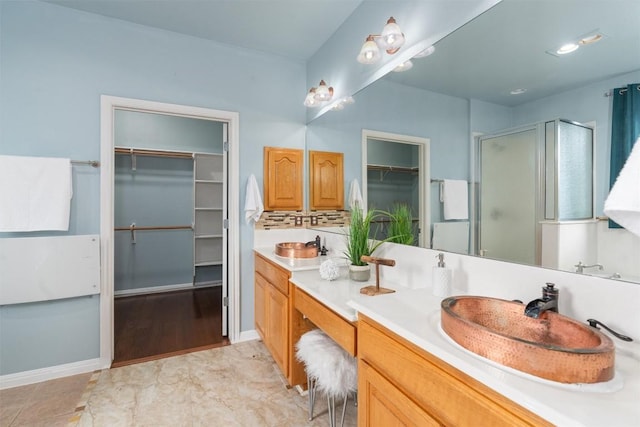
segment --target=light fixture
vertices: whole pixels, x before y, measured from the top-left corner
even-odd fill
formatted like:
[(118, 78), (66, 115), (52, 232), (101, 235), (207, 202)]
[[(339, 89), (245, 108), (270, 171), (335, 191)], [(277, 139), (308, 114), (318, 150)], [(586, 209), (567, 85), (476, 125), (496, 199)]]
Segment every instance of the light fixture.
[(426, 57), (434, 53), (435, 51), (435, 46), (432, 45), (415, 55), (413, 58), (421, 58)]
[(315, 100), (315, 94), (316, 90), (315, 88), (311, 88), (308, 93), (304, 101), (304, 105), (307, 107), (313, 107), (317, 105), (318, 103), (319, 102)]
[(564, 44), (556, 49), (547, 50), (546, 52), (552, 55), (556, 56), (560, 56), (568, 54), (574, 52), (582, 46), (590, 45), (599, 42), (606, 36), (597, 29), (583, 35), (577, 37), (573, 40), (569, 42)]
[(354, 103), (355, 101), (353, 97), (352, 96), (348, 96), (343, 98), (334, 104), (331, 108), (334, 111), (338, 111), (343, 110), (346, 105), (350, 105)]
[(370, 64), (374, 63), (380, 59), (381, 55), (380, 49), (385, 50), (387, 54), (395, 54), (401, 48), (405, 41), (404, 35), (397, 24), (394, 18), (390, 17), (380, 34), (370, 34), (363, 45), (360, 52), (357, 57), (358, 62), (365, 64)]
[(406, 71), (412, 68), (413, 66), (413, 62), (410, 60), (408, 60), (397, 66), (392, 70), (395, 72), (401, 72)]
[(512, 95), (517, 95), (525, 93), (528, 90), (525, 88), (516, 88), (518, 89), (511, 90), (510, 93)]
[(567, 54), (573, 52), (579, 48), (579, 44), (575, 43), (569, 43), (562, 45), (559, 49), (555, 50), (558, 55), (562, 55)]
[(397, 24), (395, 19), (392, 17), (390, 17), (383, 29), (379, 39), (378, 39), (381, 46), (385, 49), (387, 53), (392, 54), (396, 53), (405, 42), (404, 35)]
[(366, 40), (362, 47), (360, 52), (357, 58), (358, 62), (365, 64), (371, 64), (377, 62), (380, 58), (381, 54), (378, 46), (374, 40), (374, 36), (369, 35)]
[(307, 107), (315, 107), (319, 106), (323, 103), (330, 101), (332, 99), (334, 91), (333, 87), (328, 87), (325, 81), (321, 80), (317, 88), (315, 87), (310, 88), (307, 94), (303, 103)]

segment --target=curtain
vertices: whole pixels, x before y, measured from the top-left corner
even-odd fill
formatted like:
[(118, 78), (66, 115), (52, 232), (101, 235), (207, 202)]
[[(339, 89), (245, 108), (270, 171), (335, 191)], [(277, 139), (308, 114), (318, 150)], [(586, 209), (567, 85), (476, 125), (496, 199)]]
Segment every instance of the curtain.
[[(640, 135), (640, 83), (634, 83), (625, 87), (613, 89), (612, 94), (613, 101), (612, 112), (611, 141), (610, 168), (610, 183), (609, 188), (613, 187), (616, 179), (630, 154), (635, 141)], [(609, 228), (623, 228), (619, 225), (610, 219), (609, 224)]]

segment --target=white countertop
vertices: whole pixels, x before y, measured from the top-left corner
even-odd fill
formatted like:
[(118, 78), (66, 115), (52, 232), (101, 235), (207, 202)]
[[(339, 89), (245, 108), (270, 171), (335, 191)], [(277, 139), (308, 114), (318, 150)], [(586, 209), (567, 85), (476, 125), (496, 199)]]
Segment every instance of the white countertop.
[(314, 258), (298, 259), (283, 257), (276, 255), (274, 247), (262, 247), (260, 248), (254, 248), (254, 251), (265, 257), (280, 266), (292, 272), (296, 271), (317, 270), (322, 262), (326, 260), (328, 256), (318, 256)]
[(395, 293), (371, 297), (359, 293), (360, 288), (375, 281), (374, 276), (370, 282), (362, 283), (348, 280), (346, 267), (340, 269), (340, 277), (334, 281), (322, 280), (317, 269), (327, 257), (317, 257), (315, 264), (310, 260), (298, 260), (290, 262), (274, 255), (273, 249), (256, 250), (283, 267), (293, 272), (291, 281), (296, 285), (349, 321), (355, 321), (359, 312), (369, 317), (406, 339), (538, 415), (559, 426), (602, 426), (613, 427), (640, 426), (640, 343), (626, 343), (613, 338), (616, 348), (616, 373), (614, 379), (606, 383), (585, 385), (566, 385), (545, 380), (515, 371), (473, 354), (462, 348), (448, 338), (439, 327), (441, 297), (433, 296), (430, 288), (410, 289), (391, 283), (380, 283), (384, 287), (395, 289)]

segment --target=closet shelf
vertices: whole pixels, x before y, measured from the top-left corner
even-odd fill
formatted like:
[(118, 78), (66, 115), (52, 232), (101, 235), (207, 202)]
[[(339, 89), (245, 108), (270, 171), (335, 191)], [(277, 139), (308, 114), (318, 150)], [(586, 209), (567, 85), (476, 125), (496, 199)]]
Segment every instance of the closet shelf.
[(206, 180), (199, 179), (195, 180), (196, 183), (211, 184), (223, 184), (223, 181), (219, 180)]
[(147, 156), (160, 157), (183, 158), (187, 158), (192, 159), (194, 154), (191, 152), (171, 151), (165, 150), (145, 149), (125, 147), (114, 147), (115, 154), (128, 155), (136, 155)]
[(221, 211), (224, 209), (220, 207), (195, 207), (194, 209), (197, 211)]
[(197, 262), (193, 265), (195, 265), (195, 267), (212, 266), (222, 265), (223, 264), (222, 260), (218, 261), (213, 261), (201, 262)]
[(221, 238), (223, 237), (222, 234), (205, 234), (201, 235), (197, 235), (196, 234), (195, 239), (208, 239)]

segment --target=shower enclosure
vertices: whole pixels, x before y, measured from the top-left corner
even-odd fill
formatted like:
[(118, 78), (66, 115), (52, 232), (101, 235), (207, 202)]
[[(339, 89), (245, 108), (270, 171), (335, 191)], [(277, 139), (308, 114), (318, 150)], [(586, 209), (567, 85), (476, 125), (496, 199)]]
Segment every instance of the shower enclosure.
[(475, 254), (491, 258), (541, 266), (542, 248), (541, 224), (546, 221), (571, 221), (593, 218), (593, 130), (586, 126), (566, 120), (558, 119), (480, 137), (477, 144), (478, 216), (476, 226), (477, 234)]

